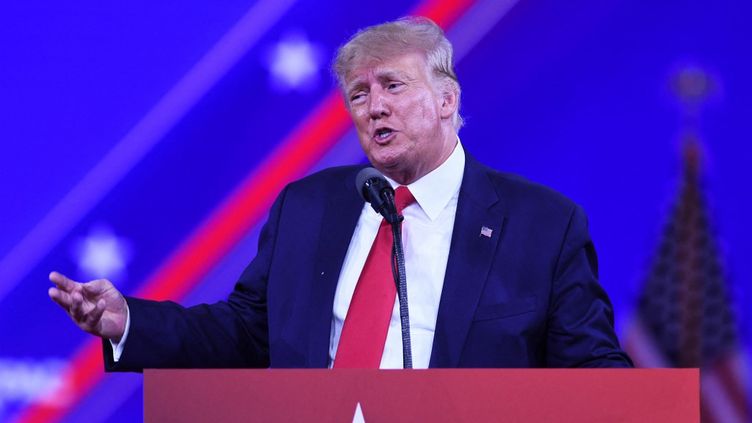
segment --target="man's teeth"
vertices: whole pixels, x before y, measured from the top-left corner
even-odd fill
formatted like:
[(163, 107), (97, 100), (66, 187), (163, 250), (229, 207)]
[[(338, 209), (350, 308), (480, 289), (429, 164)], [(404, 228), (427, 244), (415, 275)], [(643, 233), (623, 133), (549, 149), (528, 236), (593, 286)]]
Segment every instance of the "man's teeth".
[(378, 130), (376, 136), (379, 139), (384, 139), (388, 137), (392, 132), (391, 130)]

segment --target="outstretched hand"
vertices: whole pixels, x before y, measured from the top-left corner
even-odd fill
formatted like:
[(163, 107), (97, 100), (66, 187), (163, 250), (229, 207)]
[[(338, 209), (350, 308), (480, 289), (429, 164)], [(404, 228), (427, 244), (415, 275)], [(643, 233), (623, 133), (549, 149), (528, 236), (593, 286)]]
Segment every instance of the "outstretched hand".
[(85, 283), (76, 282), (57, 272), (52, 272), (48, 278), (56, 285), (48, 290), (49, 297), (63, 308), (79, 328), (87, 332), (118, 343), (124, 334), (127, 317), (127, 307), (125, 299), (121, 293), (115, 288), (111, 282), (105, 279), (100, 279)]

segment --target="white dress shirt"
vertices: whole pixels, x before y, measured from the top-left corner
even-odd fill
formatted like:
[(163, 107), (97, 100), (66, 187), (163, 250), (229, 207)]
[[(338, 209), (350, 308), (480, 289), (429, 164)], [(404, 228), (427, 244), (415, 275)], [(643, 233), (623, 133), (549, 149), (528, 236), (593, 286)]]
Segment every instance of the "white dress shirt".
[[(403, 210), (404, 220), (402, 224), (408, 298), (413, 368), (427, 368), (430, 360), (437, 316), (448, 258), (460, 187), (464, 171), (465, 155), (459, 141), (449, 158), (437, 168), (408, 186), (417, 201)], [(370, 204), (365, 203), (354, 231), (340, 274), (334, 300), (329, 352), (329, 367), (333, 365), (343, 325), (356, 285), (383, 218), (374, 211)], [(398, 300), (396, 298), (390, 322), (380, 368), (403, 368), (401, 326)], [(399, 184), (387, 177), (395, 189)]]
[[(413, 368), (428, 368), (430, 359), (436, 322), (450, 246), (457, 205), (457, 201), (464, 171), (465, 157), (463, 149), (458, 142), (449, 158), (437, 168), (408, 186), (417, 201), (403, 210), (404, 219), (402, 226), (408, 297)], [(382, 218), (365, 202), (352, 237), (339, 277), (334, 301), (329, 350), (329, 368), (333, 363), (345, 318), (356, 285), (379, 228)], [(396, 297), (388, 331), (380, 368), (402, 368), (402, 342), (399, 303)], [(112, 342), (114, 362), (119, 361), (127, 339), (130, 325), (130, 316), (128, 311), (125, 332), (119, 343)], [(396, 188), (399, 184), (387, 177), (391, 185)]]

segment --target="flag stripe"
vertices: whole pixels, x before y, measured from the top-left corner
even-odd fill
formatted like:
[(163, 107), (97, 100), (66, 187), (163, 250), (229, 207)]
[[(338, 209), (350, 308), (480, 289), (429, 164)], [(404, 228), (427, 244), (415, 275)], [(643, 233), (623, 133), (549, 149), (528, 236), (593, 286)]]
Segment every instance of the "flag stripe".
[[(347, 129), (349, 121), (338, 91), (333, 90), (322, 102), (253, 174), (248, 176), (237, 190), (212, 214), (144, 285), (136, 294), (149, 298), (169, 298), (176, 299), (187, 293), (195, 284), (243, 234), (242, 228), (248, 228), (258, 223), (263, 212), (284, 185), (296, 177), (304, 174)], [(99, 339), (86, 342), (80, 351), (73, 358), (70, 369), (64, 378), (71, 393), (72, 403), (64, 407), (53, 407), (48, 404), (36, 403), (23, 410), (17, 421), (22, 422), (47, 422), (59, 420), (102, 379)], [(442, 1), (434, 0), (420, 4), (412, 14), (429, 17), (445, 29), (473, 3), (469, 0)]]
[(729, 357), (720, 361), (714, 368), (716, 374), (720, 382), (724, 387), (725, 392), (730, 404), (735, 408), (738, 414), (750, 417), (747, 401), (747, 396), (744, 387), (740, 378), (741, 374), (735, 366), (735, 360)]
[(668, 367), (663, 356), (650, 339), (643, 327), (639, 317), (635, 317), (628, 330), (625, 345), (625, 349), (629, 352), (634, 363), (638, 367)]
[(703, 375), (701, 378), (703, 417), (712, 419), (714, 421), (725, 423), (744, 423), (749, 416), (743, 416), (735, 406), (731, 403), (731, 399), (728, 395), (727, 386), (718, 377), (713, 371), (703, 371)]
[[(718, 420), (714, 413), (713, 409), (708, 402), (708, 398), (704, 395), (701, 395), (701, 399), (700, 404), (701, 408), (700, 413), (700, 421), (703, 423), (716, 423)], [(722, 420), (720, 423), (724, 423)]]

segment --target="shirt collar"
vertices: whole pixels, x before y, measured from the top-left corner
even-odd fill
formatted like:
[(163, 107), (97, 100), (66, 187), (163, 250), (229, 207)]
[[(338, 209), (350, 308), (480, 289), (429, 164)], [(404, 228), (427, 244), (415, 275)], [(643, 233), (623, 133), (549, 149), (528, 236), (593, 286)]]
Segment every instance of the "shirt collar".
[[(451, 155), (440, 165), (435, 169), (416, 181), (408, 185), (408, 187), (415, 198), (418, 204), (432, 221), (436, 219), (448, 204), (452, 198), (458, 194), (464, 173), (465, 159), (464, 151), (458, 137), (458, 141)], [(390, 184), (395, 188), (399, 186), (398, 183), (387, 177)]]

